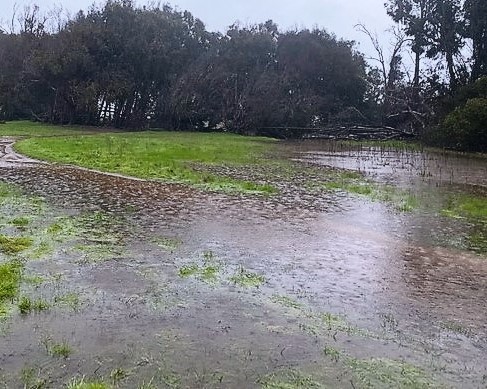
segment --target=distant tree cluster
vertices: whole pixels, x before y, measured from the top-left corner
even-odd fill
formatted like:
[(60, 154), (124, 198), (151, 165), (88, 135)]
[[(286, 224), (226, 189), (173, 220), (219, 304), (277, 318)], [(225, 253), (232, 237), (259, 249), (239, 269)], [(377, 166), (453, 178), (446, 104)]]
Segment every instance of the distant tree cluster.
[(20, 18), (21, 30), (0, 34), (0, 114), (4, 119), (29, 118), (50, 122), (133, 128), (162, 127), (172, 129), (219, 129), (237, 132), (252, 132), (264, 127), (281, 126), (321, 126), (347, 108), (364, 109), (367, 85), (365, 60), (354, 50), (352, 43), (340, 40), (322, 30), (281, 32), (273, 22), (247, 27), (231, 26), (225, 34), (209, 33), (202, 22), (187, 12), (179, 12), (168, 6), (137, 8), (131, 0), (110, 0), (99, 8), (94, 7), (86, 13), (81, 12), (65, 23), (57, 23), (58, 28), (48, 28), (49, 19), (42, 16), (37, 6), (26, 8)]
[[(372, 34), (365, 30), (375, 43), (381, 71), (375, 73), (376, 85), (380, 86), (378, 95), (383, 99), (380, 103), (383, 120), (394, 126), (409, 126), (416, 132), (422, 133), (425, 139), (438, 145), (455, 148), (487, 151), (486, 135), (487, 123), (481, 124), (486, 112), (481, 111), (487, 106), (487, 93), (483, 90), (486, 80), (482, 77), (487, 77), (487, 0), (387, 0), (386, 7), (388, 13), (396, 24), (394, 31), (395, 43), (390, 59), (386, 59), (381, 48)], [(408, 80), (409, 72), (401, 72), (404, 54), (409, 55), (413, 58), (414, 68)]]
[[(363, 55), (356, 51), (352, 42), (341, 40), (321, 29), (282, 31), (272, 22), (248, 26), (232, 25), (225, 34), (208, 32), (203, 23), (188, 12), (180, 12), (168, 6), (137, 7), (132, 0), (109, 0), (104, 4), (63, 21), (60, 11), (45, 15), (35, 6), (26, 7), (9, 28), (0, 29), (0, 120), (30, 118), (51, 123), (76, 124), (136, 129), (153, 128), (233, 131), (241, 133), (266, 133), (265, 129), (296, 128), (317, 128), (355, 122), (391, 127), (422, 136), (426, 140), (441, 146), (486, 151), (484, 117), (487, 95), (485, 88), (487, 73), (487, 0), (386, 0), (385, 8), (394, 22), (392, 47), (384, 49), (376, 36), (365, 26), (358, 26), (371, 39), (377, 55), (366, 62)], [(412, 58), (413, 69), (406, 68), (407, 57)]]

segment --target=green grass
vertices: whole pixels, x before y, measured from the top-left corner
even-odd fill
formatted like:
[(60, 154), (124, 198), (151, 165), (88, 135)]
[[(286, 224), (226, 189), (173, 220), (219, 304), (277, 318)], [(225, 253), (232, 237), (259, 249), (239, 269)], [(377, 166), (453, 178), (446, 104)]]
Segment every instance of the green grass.
[(433, 387), (434, 381), (424, 371), (419, 368), (404, 362), (387, 359), (364, 359), (348, 358), (348, 364), (360, 384), (356, 387), (369, 388), (376, 388), (389, 387), (409, 389), (429, 388)]
[(15, 298), (19, 292), (19, 288), (22, 272), (23, 267), (21, 263), (17, 261), (12, 261), (0, 264), (0, 316), (6, 313), (6, 304)]
[(28, 297), (23, 296), (25, 297), (22, 297), (18, 305), (19, 310), (21, 314), (25, 315), (30, 313), (33, 312), (39, 312), (47, 310), (50, 306), (48, 302), (44, 300), (41, 299), (33, 300)]
[(20, 229), (27, 227), (30, 221), (29, 218), (25, 217), (19, 217), (12, 219), (9, 223)]
[(294, 370), (284, 370), (269, 375), (263, 378), (258, 381), (262, 389), (304, 389), (321, 388), (322, 385), (309, 376), (307, 376), (298, 371)]
[(389, 185), (383, 185), (372, 182), (366, 179), (358, 173), (354, 172), (344, 172), (338, 174), (338, 177), (324, 184), (326, 189), (336, 191), (344, 191), (353, 194), (366, 197), (373, 201), (378, 201), (391, 204), (398, 212), (410, 212), (419, 207), (419, 203), (416, 197), (410, 193), (399, 189)]
[(238, 271), (231, 277), (230, 281), (242, 287), (258, 287), (265, 283), (265, 277), (262, 275), (248, 271), (241, 266)]
[(45, 344), (45, 346), (47, 350), (49, 355), (56, 358), (62, 358), (66, 359), (71, 355), (73, 351), (70, 345), (65, 341), (64, 341), (60, 343), (54, 343), (48, 340)]
[(70, 135), (78, 133), (83, 133), (96, 131), (96, 128), (85, 128), (73, 126), (59, 126), (27, 121), (15, 121), (4, 124), (0, 124), (0, 136), (26, 136), (30, 137), (49, 136), (53, 136)]
[(117, 133), (64, 137), (33, 138), (20, 141), (16, 146), (17, 151), (38, 159), (75, 165), (107, 172), (112, 172), (135, 177), (192, 184), (211, 189), (229, 191), (275, 193), (276, 189), (269, 185), (232, 179), (227, 177), (217, 176), (199, 169), (194, 169), (195, 165), (256, 165), (268, 163), (265, 154), (274, 148), (276, 141), (265, 138), (245, 137), (232, 134), (210, 133), (151, 132), (138, 133)]
[(290, 297), (282, 295), (278, 295), (276, 294), (271, 297), (271, 301), (278, 304), (288, 308), (299, 309), (303, 309), (303, 305)]
[(67, 384), (66, 389), (109, 389), (112, 387), (101, 381), (85, 381), (84, 377), (80, 378), (74, 378)]
[(483, 221), (487, 221), (487, 196), (463, 194), (450, 197), (447, 202), (446, 206), (442, 209), (442, 214), (446, 216), (458, 218), (462, 218), (475, 219)]
[(29, 237), (11, 237), (3, 235), (0, 235), (0, 252), (7, 254), (16, 254), (21, 252), (31, 247), (33, 243), (33, 239)]
[(214, 264), (205, 264), (204, 266), (200, 266), (197, 264), (193, 263), (184, 266), (179, 269), (179, 274), (181, 278), (185, 278), (194, 277), (198, 278), (200, 280), (210, 284), (214, 284), (218, 279), (219, 274), (220, 270), (220, 267)]

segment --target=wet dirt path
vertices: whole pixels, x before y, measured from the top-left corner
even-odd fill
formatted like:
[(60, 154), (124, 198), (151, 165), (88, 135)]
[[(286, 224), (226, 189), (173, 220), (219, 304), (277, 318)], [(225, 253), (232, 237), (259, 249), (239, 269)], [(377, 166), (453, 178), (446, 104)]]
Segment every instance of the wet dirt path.
[[(45, 258), (27, 263), (28, 272), (58, 279), (40, 286), (36, 292), (47, 298), (76, 293), (81, 303), (77, 310), (58, 308), (28, 316), (15, 316), (5, 327), (0, 344), (0, 382), (9, 387), (24, 387), (18, 378), (28, 370), (47, 387), (63, 387), (73, 376), (105, 380), (118, 387), (169, 387), (200, 388), (282, 387), (285, 383), (297, 388), (318, 387), (446, 387), (477, 388), (486, 386), (487, 318), (487, 260), (483, 256), (438, 245), (432, 235), (443, 228), (444, 220), (435, 225), (428, 215), (397, 213), (384, 204), (330, 192), (310, 201), (291, 189), (285, 195), (295, 195), (293, 207), (288, 198), (213, 194), (182, 186), (132, 180), (66, 167), (16, 160), (6, 156), (6, 165), (0, 165), (1, 181), (19, 185), (29, 194), (41, 197), (59, 213), (74, 214), (90, 212), (105, 215), (110, 230), (118, 233), (117, 249), (107, 252), (101, 259), (81, 261), (66, 247)], [(67, 359), (57, 359), (46, 353), (47, 343), (65, 341), (74, 349)], [(262, 285), (246, 287), (238, 283), (243, 274), (264, 276)], [(196, 271), (184, 277), (182, 270)]]

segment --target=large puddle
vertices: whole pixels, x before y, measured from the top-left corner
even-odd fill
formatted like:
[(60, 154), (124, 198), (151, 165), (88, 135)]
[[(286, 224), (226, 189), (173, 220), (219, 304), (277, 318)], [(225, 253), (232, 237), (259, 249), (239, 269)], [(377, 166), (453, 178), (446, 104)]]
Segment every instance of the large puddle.
[[(414, 152), (396, 152), (379, 149), (348, 149), (312, 142), (293, 146), (290, 157), (301, 161), (303, 171), (313, 166), (312, 182), (328, 175), (330, 167), (356, 170), (380, 185), (391, 185), (420, 197), (423, 205), (410, 212), (400, 212), (389, 203), (340, 191), (302, 189), (317, 183), (291, 180), (281, 195), (270, 197), (208, 193), (183, 186), (133, 180), (68, 167), (11, 161), (0, 166), (0, 180), (20, 186), (25, 193), (43, 203), (41, 218), (27, 230), (42, 241), (45, 229), (69, 219), (84, 220), (84, 228), (55, 239), (51, 251), (26, 262), (25, 276), (44, 280), (22, 284), (22, 294), (41, 297), (52, 304), (50, 309), (25, 316), (15, 310), (2, 324), (0, 343), (0, 383), (8, 387), (62, 387), (70, 383), (101, 380), (114, 387), (195, 388), (262, 387), (266, 388), (359, 387), (444, 387), (475, 388), (487, 386), (487, 257), (463, 245), (468, 228), (484, 228), (439, 214), (442, 199), (461, 192), (485, 195), (487, 183), (487, 161), (481, 159)], [(69, 346), (69, 352), (59, 356), (53, 351), (58, 344)]]

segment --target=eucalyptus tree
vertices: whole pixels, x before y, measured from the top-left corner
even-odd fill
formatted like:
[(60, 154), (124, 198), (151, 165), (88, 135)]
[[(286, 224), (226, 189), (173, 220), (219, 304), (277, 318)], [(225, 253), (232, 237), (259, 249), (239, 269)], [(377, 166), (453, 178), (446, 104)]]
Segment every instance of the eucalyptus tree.
[(481, 76), (487, 75), (487, 2), (484, 0), (466, 0), (464, 5), (466, 24), (466, 36), (471, 39), (473, 44), (472, 67), (472, 72), (471, 76), (474, 81)]

